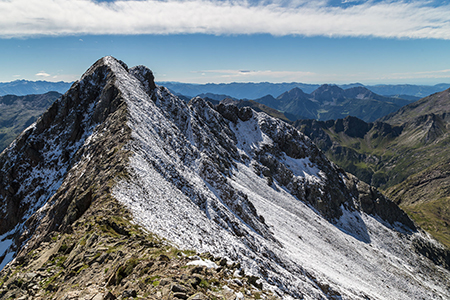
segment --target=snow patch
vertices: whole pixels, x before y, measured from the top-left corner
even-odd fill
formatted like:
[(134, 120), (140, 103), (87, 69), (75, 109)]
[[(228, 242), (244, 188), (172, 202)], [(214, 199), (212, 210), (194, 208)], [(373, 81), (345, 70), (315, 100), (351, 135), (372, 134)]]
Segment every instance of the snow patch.
[(236, 136), (238, 141), (236, 146), (241, 153), (245, 153), (247, 156), (252, 157), (255, 150), (260, 149), (264, 145), (272, 145), (273, 141), (264, 133), (260, 129), (258, 115), (255, 111), (254, 113), (258, 116), (255, 118), (250, 118), (248, 121), (244, 122), (240, 120), (235, 124), (230, 121), (230, 126), (234, 132)]
[(202, 266), (204, 266), (208, 268), (209, 269), (217, 269), (218, 267), (218, 265), (212, 261), (210, 260), (203, 260), (199, 259), (201, 260), (196, 260), (188, 262), (187, 265)]
[(312, 163), (308, 157), (300, 159), (296, 159), (288, 156), (285, 153), (282, 161), (294, 174), (296, 176), (304, 178), (308, 181), (320, 184), (324, 184), (322, 179), (326, 177), (325, 173), (319, 169), (316, 165)]

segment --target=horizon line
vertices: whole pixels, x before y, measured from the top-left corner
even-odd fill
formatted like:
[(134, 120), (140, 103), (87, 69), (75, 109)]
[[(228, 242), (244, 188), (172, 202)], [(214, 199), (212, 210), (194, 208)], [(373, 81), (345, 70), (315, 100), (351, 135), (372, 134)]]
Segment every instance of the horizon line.
[[(321, 86), (324, 85), (332, 85), (341, 86), (350, 85), (373, 86), (380, 86), (384, 85), (397, 86), (403, 85), (422, 86), (429, 86), (429, 87), (447, 84), (450, 85), (450, 82), (442, 82), (434, 84), (424, 84), (402, 83), (385, 83), (369, 84), (365, 84), (360, 82), (340, 83), (324, 82), (326, 83), (307, 83), (298, 81), (294, 81), (286, 82), (288, 81), (280, 82), (261, 81), (257, 82), (256, 81), (228, 82), (218, 82), (198, 83), (177, 81), (165, 80), (155, 80), (155, 83), (173, 83), (178, 84), (201, 85), (220, 85), (243, 84), (295, 84), (312, 85), (310, 86), (317, 85)], [(36, 80), (20, 79), (9, 81), (0, 81), (0, 84), (6, 84), (10, 83), (23, 81), (28, 82), (32, 82), (59, 83), (72, 84), (79, 80), (69, 81), (61, 81)]]

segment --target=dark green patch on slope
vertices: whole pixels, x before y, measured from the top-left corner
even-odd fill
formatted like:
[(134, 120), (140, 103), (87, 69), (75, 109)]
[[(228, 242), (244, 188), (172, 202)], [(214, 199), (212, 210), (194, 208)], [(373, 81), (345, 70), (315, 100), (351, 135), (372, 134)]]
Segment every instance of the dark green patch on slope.
[(36, 121), (39, 116), (57, 99), (62, 95), (56, 92), (49, 92), (41, 95), (32, 95), (22, 96), (8, 95), (0, 97), (0, 152), (4, 150), (22, 131)]

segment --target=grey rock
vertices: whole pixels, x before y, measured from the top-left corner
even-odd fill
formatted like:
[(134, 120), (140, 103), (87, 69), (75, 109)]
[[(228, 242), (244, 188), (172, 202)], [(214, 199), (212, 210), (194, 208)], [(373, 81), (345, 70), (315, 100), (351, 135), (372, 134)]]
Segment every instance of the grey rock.
[(201, 292), (199, 292), (188, 298), (188, 300), (207, 300), (209, 299), (206, 295)]
[(172, 286), (171, 290), (175, 293), (186, 293), (187, 291), (185, 287), (181, 285), (177, 284), (176, 284)]
[(122, 292), (122, 296), (123, 298), (136, 297), (137, 295), (137, 294), (136, 290), (126, 290)]
[(174, 299), (175, 298), (182, 299), (184, 300), (189, 298), (188, 297), (186, 293), (177, 292), (173, 294)]

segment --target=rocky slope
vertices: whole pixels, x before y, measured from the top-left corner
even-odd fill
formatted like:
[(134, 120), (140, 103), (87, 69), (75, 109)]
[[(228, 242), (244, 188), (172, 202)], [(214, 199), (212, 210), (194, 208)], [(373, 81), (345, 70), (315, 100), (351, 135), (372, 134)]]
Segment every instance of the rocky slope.
[(279, 299), (273, 292), (261, 290), (261, 286), (256, 277), (245, 274), (240, 265), (219, 257), (213, 257), (210, 253), (199, 254), (191, 250), (179, 250), (163, 240), (142, 230), (139, 226), (130, 222), (131, 218), (128, 212), (110, 197), (104, 197), (85, 212), (82, 217), (68, 227), (64, 232), (56, 231), (46, 236), (39, 245), (25, 255), (19, 255), (16, 260), (1, 271), (0, 299), (97, 299), (192, 299)]
[[(130, 297), (198, 299), (223, 297), (230, 299), (279, 297), (313, 299), (447, 299), (450, 289), (449, 256), (443, 247), (424, 233), (393, 203), (376, 190), (335, 166), (314, 145), (311, 140), (286, 123), (248, 108), (222, 104), (215, 106), (198, 97), (186, 103), (164, 88), (155, 85), (151, 71), (142, 66), (130, 68), (112, 57), (105, 57), (94, 64), (34, 125), (30, 127), (0, 156), (1, 248), (3, 255), (2, 265), (15, 258), (0, 274), (3, 279), (2, 297), (77, 299), (109, 299)], [(196, 258), (194, 252), (209, 253)], [(191, 263), (207, 268), (190, 267)]]

